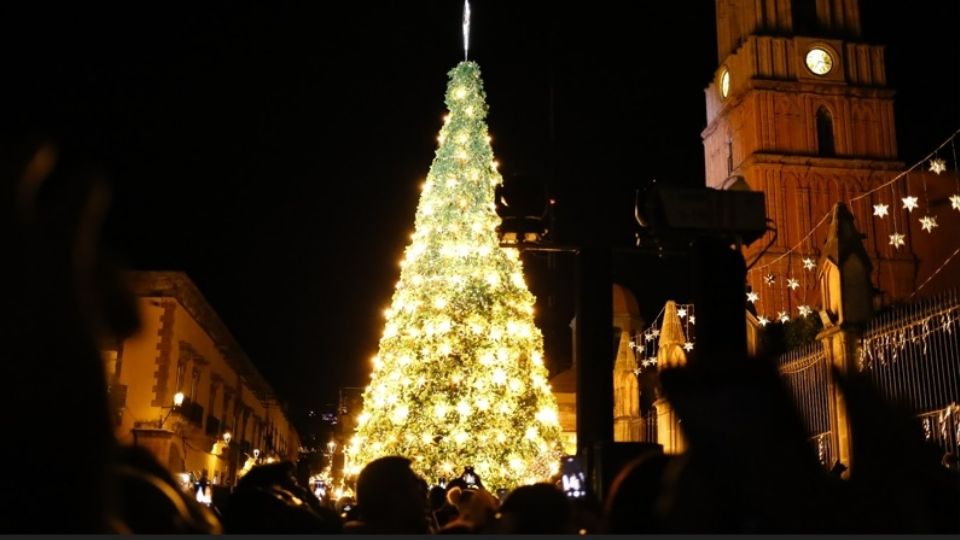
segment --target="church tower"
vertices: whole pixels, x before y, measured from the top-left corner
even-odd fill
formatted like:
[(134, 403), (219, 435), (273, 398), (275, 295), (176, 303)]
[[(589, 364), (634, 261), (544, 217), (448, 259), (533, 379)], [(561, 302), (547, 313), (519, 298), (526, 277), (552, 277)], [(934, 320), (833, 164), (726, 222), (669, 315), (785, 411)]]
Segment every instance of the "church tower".
[[(707, 126), (703, 133), (707, 186), (720, 189), (748, 187), (765, 193), (767, 214), (776, 233), (770, 232), (744, 252), (748, 263), (759, 257), (748, 277), (749, 286), (758, 296), (757, 313), (773, 320), (780, 312), (795, 319), (802, 306), (817, 304), (815, 263), (818, 259), (826, 236), (828, 222), (816, 227), (838, 201), (847, 201), (891, 179), (904, 168), (897, 156), (893, 90), (887, 87), (883, 46), (861, 42), (859, 0), (716, 0), (719, 65), (706, 91)], [(880, 222), (870, 219), (872, 204), (893, 202), (887, 189), (850, 204), (866, 237), (866, 248), (875, 265), (873, 278), (886, 302), (907, 295), (913, 290), (917, 267), (909, 233), (906, 245), (896, 248), (885, 241), (898, 225), (891, 220)], [(800, 249), (788, 254), (799, 243)]]

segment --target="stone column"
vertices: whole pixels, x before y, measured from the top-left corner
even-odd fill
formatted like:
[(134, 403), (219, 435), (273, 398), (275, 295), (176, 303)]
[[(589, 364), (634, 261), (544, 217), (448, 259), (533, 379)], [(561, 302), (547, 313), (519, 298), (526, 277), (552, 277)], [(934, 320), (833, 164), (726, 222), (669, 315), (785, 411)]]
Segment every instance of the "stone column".
[(833, 454), (832, 460), (838, 460), (848, 468), (847, 473), (853, 468), (851, 432), (847, 409), (831, 368), (836, 368), (840, 373), (851, 374), (857, 371), (858, 346), (863, 330), (873, 315), (877, 293), (870, 279), (872, 267), (869, 257), (862, 243), (863, 235), (856, 229), (853, 216), (842, 202), (834, 207), (832, 221), (819, 265), (818, 275), (822, 304), (820, 314), (824, 327), (818, 336), (824, 349), (827, 365), (827, 392)]

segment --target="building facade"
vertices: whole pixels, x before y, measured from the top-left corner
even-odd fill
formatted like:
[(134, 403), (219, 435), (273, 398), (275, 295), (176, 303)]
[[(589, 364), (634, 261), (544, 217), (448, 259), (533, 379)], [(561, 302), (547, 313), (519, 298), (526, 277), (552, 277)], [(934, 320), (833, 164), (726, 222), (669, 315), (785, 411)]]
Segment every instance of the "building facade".
[(105, 351), (107, 373), (115, 416), (116, 436), (121, 443), (145, 447), (173, 472), (191, 474), (195, 480), (205, 479), (215, 484), (234, 484), (239, 471), (251, 456), (261, 460), (282, 459), (297, 460), (300, 443), (298, 435), (270, 386), (257, 371), (218, 316), (191, 280), (182, 272), (135, 272), (130, 274), (130, 284), (136, 296), (141, 320), (141, 329), (137, 334)]
[[(887, 84), (884, 47), (861, 40), (859, 0), (716, 0), (719, 65), (706, 91), (707, 126), (703, 133), (707, 186), (723, 189), (738, 185), (765, 192), (768, 219), (776, 230), (744, 251), (748, 262), (758, 257), (757, 269), (748, 276), (750, 288), (759, 294), (758, 313), (774, 314), (781, 311), (795, 317), (801, 305), (816, 303), (816, 279), (811, 265), (804, 266), (804, 259), (817, 260), (827, 235), (827, 217), (836, 202), (851, 200), (894, 179), (905, 167), (898, 159), (894, 113), (894, 92)], [(952, 179), (916, 170), (906, 178), (850, 204), (873, 264), (873, 282), (878, 284), (881, 304), (906, 298), (934, 271), (943, 258), (936, 238), (921, 230), (916, 213), (902, 211), (900, 197), (917, 194), (919, 184), (929, 185), (929, 209), (943, 221), (955, 219), (946, 200)], [(871, 219), (874, 204), (889, 204), (891, 215), (888, 219)], [(887, 240), (892, 233), (905, 233), (904, 246), (894, 246)], [(780, 286), (790, 278), (798, 281), (790, 290)]]

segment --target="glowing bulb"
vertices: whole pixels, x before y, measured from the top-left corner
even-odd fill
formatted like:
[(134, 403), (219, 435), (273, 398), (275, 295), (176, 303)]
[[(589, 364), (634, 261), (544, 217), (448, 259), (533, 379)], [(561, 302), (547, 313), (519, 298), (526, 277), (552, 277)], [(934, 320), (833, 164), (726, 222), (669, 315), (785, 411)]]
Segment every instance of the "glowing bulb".
[(446, 415), (448, 411), (447, 405), (443, 403), (438, 403), (434, 408), (434, 413), (437, 419), (443, 419)]
[(447, 302), (445, 298), (441, 296), (434, 299), (433, 304), (433, 306), (437, 309), (443, 309), (447, 306)]
[(357, 420), (357, 424), (360, 425), (365, 424), (370, 418), (370, 413), (369, 413), (365, 411), (358, 415)]
[(457, 99), (461, 99), (465, 98), (467, 94), (467, 90), (463, 87), (459, 87), (455, 89), (454, 93), (454, 97)]
[(496, 368), (491, 376), (491, 379), (493, 383), (498, 385), (502, 385), (506, 383), (507, 375), (500, 367)]
[(403, 424), (406, 420), (409, 414), (409, 410), (408, 406), (404, 404), (399, 404), (393, 411), (391, 415), (391, 421), (395, 424)]
[(469, 416), (471, 413), (471, 409), (469, 405), (466, 401), (460, 401), (456, 407), (457, 413), (462, 416)]
[(556, 410), (547, 406), (543, 406), (538, 412), (536, 416), (537, 420), (544, 424), (549, 425), (558, 425), (559, 423), (558, 415)]

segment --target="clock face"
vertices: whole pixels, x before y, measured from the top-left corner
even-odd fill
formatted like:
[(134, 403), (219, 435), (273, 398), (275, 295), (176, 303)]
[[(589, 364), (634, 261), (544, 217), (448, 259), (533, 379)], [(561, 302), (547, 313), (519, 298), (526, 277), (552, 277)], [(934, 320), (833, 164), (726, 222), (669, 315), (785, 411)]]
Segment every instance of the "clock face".
[(828, 74), (833, 68), (834, 61), (831, 53), (824, 49), (819, 47), (814, 47), (809, 50), (805, 58), (806, 65), (812, 73), (822, 76)]
[(728, 69), (724, 68), (721, 73), (720, 78), (720, 91), (721, 97), (725, 99), (729, 95), (730, 83), (730, 74)]

